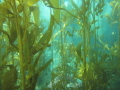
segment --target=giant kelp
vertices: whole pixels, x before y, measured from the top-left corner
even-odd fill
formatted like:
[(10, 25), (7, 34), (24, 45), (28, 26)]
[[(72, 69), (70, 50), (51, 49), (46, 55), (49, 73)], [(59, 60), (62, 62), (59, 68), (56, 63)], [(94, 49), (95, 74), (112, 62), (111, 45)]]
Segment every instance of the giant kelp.
[[(115, 53), (118, 49), (116, 51), (113, 45), (110, 49), (108, 45), (109, 44), (102, 43), (104, 42), (100, 40), (98, 34), (98, 29), (103, 30), (103, 27), (99, 25), (100, 20), (104, 15), (102, 14), (105, 4), (104, 0), (98, 0), (97, 3), (95, 1), (91, 0), (82, 0), (82, 4), (79, 8), (74, 1), (75, 0), (71, 0), (71, 4), (74, 8), (71, 10), (73, 15), (75, 15), (75, 17), (71, 17), (73, 16), (71, 15), (61, 11), (62, 17), (61, 15), (62, 21), (62, 26), (64, 27), (61, 27), (61, 36), (58, 36), (61, 38), (62, 42), (60, 42), (61, 46), (62, 47), (55, 46), (58, 48), (60, 48), (60, 50), (56, 52), (60, 52), (60, 56), (62, 57), (61, 63), (58, 64), (62, 65), (55, 68), (58, 70), (57, 72), (53, 70), (52, 75), (53, 75), (52, 80), (53, 84), (53, 88), (60, 89), (73, 89), (77, 90), (78, 88), (71, 86), (73, 87), (69, 87), (70, 83), (70, 81), (63, 77), (69, 77), (69, 75), (73, 76), (71, 78), (72, 80), (77, 79), (83, 80), (82, 81), (82, 88), (79, 87), (80, 90), (94, 90), (92, 89), (99, 90), (109, 90), (110, 88), (111, 75), (108, 74), (111, 73), (110, 66), (113, 68), (116, 68), (111, 66), (112, 61), (117, 60), (110, 57), (114, 57)], [(75, 46), (73, 42), (72, 43), (68, 41), (70, 38), (75, 41), (74, 36), (78, 35), (79, 43)], [(75, 27), (71, 25), (74, 23), (77, 25)], [(58, 83), (56, 84), (53, 82), (57, 81), (58, 79)], [(91, 43), (93, 42), (92, 39), (94, 42), (93, 47)], [(59, 71), (63, 72), (59, 74)], [(60, 76), (64, 78), (59, 78)], [(58, 78), (56, 81), (55, 78)], [(110, 53), (107, 53), (109, 52), (110, 50)], [(74, 85), (74, 83), (71, 84)], [(100, 52), (99, 50), (100, 47)], [(103, 51), (101, 50), (104, 49)], [(61, 84), (63, 83), (64, 85)], [(99, 44), (100, 42), (100, 46)], [(62, 51), (62, 55), (61, 53)]]
[[(50, 9), (50, 18), (48, 27), (43, 25), (42, 18), (39, 14), (41, 14), (39, 4), (39, 0), (4, 0), (0, 5), (0, 20), (1, 18), (0, 25), (0, 58), (1, 62), (0, 63), (0, 89), (6, 90), (10, 89), (15, 90), (35, 90), (35, 87), (40, 87), (39, 90), (55, 90), (53, 89), (64, 90), (111, 90), (116, 89), (111, 85), (115, 82), (116, 83), (120, 81), (115, 80), (115, 75), (119, 80), (120, 67), (119, 62), (120, 64), (119, 58), (120, 59), (119, 53), (120, 49), (120, 42), (116, 40), (113, 45), (109, 45), (109, 43), (105, 42), (103, 37), (99, 35), (98, 30), (104, 31), (102, 26), (99, 24), (104, 16), (103, 12), (105, 4), (104, 0), (81, 0), (81, 5), (79, 6), (74, 0), (70, 0), (68, 6), (73, 8), (67, 8), (67, 5), (64, 5), (64, 0), (58, 1), (60, 0), (40, 0), (44, 5)], [(113, 8), (110, 18), (113, 19), (111, 16), (114, 16), (116, 11), (120, 8), (118, 5), (119, 1), (115, 0), (116, 4), (114, 5), (110, 4), (114, 7)], [(46, 69), (51, 62), (53, 62), (50, 69), (46, 70)], [(51, 77), (47, 80), (46, 76)], [(49, 60), (46, 56), (47, 55), (49, 56)], [(117, 24), (114, 21), (113, 24)], [(118, 39), (120, 40), (120, 35)], [(114, 40), (114, 37), (111, 39)], [(49, 73), (50, 75), (46, 75)]]
[[(2, 41), (0, 42), (5, 44), (3, 48), (3, 46), (1, 46), (1, 52), (3, 53), (1, 56), (1, 62), (0, 66), (4, 69), (0, 69), (3, 74), (1, 77), (2, 90), (6, 90), (10, 89), (13, 90), (17, 89), (24, 90), (35, 90), (37, 80), (40, 74), (52, 61), (52, 59), (51, 59), (45, 63), (45, 64), (40, 67), (38, 67), (38, 62), (40, 57), (44, 50), (48, 47), (50, 47), (49, 42), (52, 35), (53, 30), (52, 28), (54, 24), (54, 17), (55, 16), (51, 15), (49, 28), (48, 29), (45, 33), (41, 33), (44, 29), (44, 27), (40, 28), (39, 27), (40, 23), (39, 14), (39, 8), (38, 4), (37, 4), (39, 0), (32, 0), (34, 1), (27, 0), (29, 1), (23, 0), (4, 0), (0, 5), (0, 12), (1, 10), (0, 16), (2, 21), (0, 23), (0, 32), (2, 36)], [(38, 38), (40, 34), (42, 34), (41, 38), (38, 39)], [(33, 18), (32, 16), (33, 14)], [(47, 35), (47, 39), (46, 37)]]
[(111, 6), (112, 10), (109, 16), (109, 14), (106, 14), (106, 16), (108, 20), (108, 21), (111, 25), (112, 26), (117, 23), (119, 23), (119, 19), (120, 13), (119, 14), (120, 6), (119, 8), (120, 1), (118, 0), (114, 0), (110, 2), (109, 5)]

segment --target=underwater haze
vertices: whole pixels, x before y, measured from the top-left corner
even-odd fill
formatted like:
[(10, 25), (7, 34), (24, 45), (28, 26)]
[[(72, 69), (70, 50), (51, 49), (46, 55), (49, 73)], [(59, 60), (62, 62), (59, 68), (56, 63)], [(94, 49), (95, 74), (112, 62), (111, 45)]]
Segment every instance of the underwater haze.
[(120, 11), (120, 0), (0, 0), (0, 90), (120, 90)]

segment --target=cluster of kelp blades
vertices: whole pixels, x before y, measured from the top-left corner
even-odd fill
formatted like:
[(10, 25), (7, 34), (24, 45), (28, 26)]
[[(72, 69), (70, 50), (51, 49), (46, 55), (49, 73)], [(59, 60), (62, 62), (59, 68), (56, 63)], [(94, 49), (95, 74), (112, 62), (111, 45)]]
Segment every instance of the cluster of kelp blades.
[[(110, 54), (104, 53), (103, 52), (99, 53), (93, 49), (90, 45), (91, 40), (90, 40), (93, 35), (96, 41), (98, 39), (96, 32), (100, 27), (95, 25), (99, 21), (95, 19), (95, 15), (99, 16), (102, 13), (104, 5), (104, 0), (99, 0), (98, 4), (94, 8), (94, 12), (91, 11), (90, 8), (94, 0), (82, 0), (82, 4), (79, 8), (74, 2), (74, 0), (70, 0), (71, 4), (74, 8), (74, 12), (72, 13), (63, 8), (58, 7), (59, 3), (57, 0), (50, 0), (54, 2), (50, 2), (49, 0), (42, 0), (44, 4), (48, 7), (52, 8), (54, 11), (54, 15), (50, 14), (50, 24), (47, 31), (44, 34), (45, 27), (39, 27), (42, 23), (40, 21), (38, 0), (4, 0), (0, 5), (0, 36), (1, 34), (0, 49), (0, 89), (5, 90), (35, 90), (36, 84), (39, 77), (42, 71), (44, 71), (53, 60), (53, 58), (47, 61), (44, 65), (40, 66), (42, 61), (40, 58), (44, 52), (45, 49), (53, 46), (50, 43), (51, 39), (54, 41), (52, 37), (54, 26), (56, 24), (62, 23), (62, 19), (60, 22), (60, 12), (62, 11), (64, 18), (64, 14), (68, 15), (69, 19), (71, 18), (71, 24), (74, 19), (79, 27), (80, 25), (80, 30), (74, 30), (82, 39), (78, 45), (74, 47), (74, 44), (68, 44), (62, 43), (63, 48), (58, 47), (60, 43), (56, 44), (56, 49), (60, 48), (57, 52), (61, 55), (62, 59), (62, 64), (52, 70), (52, 78), (51, 82), (53, 82), (52, 88), (59, 90), (68, 90), (66, 78), (68, 74), (74, 75), (72, 79), (76, 78), (82, 80), (82, 87), (76, 88), (71, 87), (72, 90), (112, 90), (108, 88), (110, 83), (111, 78), (113, 73), (113, 69), (117, 69), (119, 74), (120, 64), (119, 66), (117, 62), (118, 68), (110, 62), (114, 62), (113, 56), (119, 58), (119, 49), (117, 44), (111, 48), (107, 47), (99, 38), (99, 40), (104, 46), (108, 50), (110, 51)], [(68, 26), (64, 26), (61, 31), (66, 33), (65, 37), (69, 36), (71, 37), (75, 34), (72, 34), (68, 31), (63, 29)], [(54, 79), (61, 76), (62, 78), (54, 85)], [(73, 66), (68, 65), (69, 61), (76, 64)], [(41, 90), (51, 90), (51, 88), (47, 87)], [(93, 20), (89, 21), (89, 18), (90, 14)], [(97, 45), (95, 42), (95, 48)], [(73, 61), (70, 58), (72, 57)], [(69, 21), (68, 23), (70, 23), (70, 19)], [(94, 26), (94, 28), (90, 27)]]
[[(119, 71), (120, 66), (119, 63), (120, 63), (119, 59), (120, 59), (119, 53), (120, 49), (119, 47), (120, 43), (119, 41), (116, 41), (112, 47), (100, 40), (102, 39), (96, 34), (97, 30), (101, 28), (102, 31), (102, 27), (98, 25), (96, 25), (103, 16), (102, 14), (103, 8), (105, 5), (104, 0), (98, 0), (98, 1), (97, 5), (93, 4), (94, 0), (82, 0), (82, 4), (80, 8), (75, 4), (73, 0), (70, 0), (73, 7), (72, 14), (66, 16), (63, 12), (62, 15), (64, 24), (62, 30), (64, 31), (64, 35), (66, 35), (66, 38), (65, 36), (61, 37), (67, 40), (63, 43), (61, 45), (62, 49), (60, 46), (56, 46), (56, 49), (60, 48), (61, 49), (57, 51), (63, 58), (61, 62), (52, 72), (52, 88), (62, 90), (116, 90), (114, 89), (119, 90), (119, 86), (118, 86), (120, 80), (119, 76), (120, 70)], [(81, 37), (79, 42), (77, 46), (73, 44), (69, 43), (68, 44), (66, 43), (68, 39), (67, 36), (72, 37), (73, 39), (74, 33), (76, 36), (76, 33)], [(112, 17), (114, 11), (114, 14), (119, 11), (118, 8), (116, 8), (118, 4), (116, 0), (116, 4), (111, 13), (112, 14), (110, 18), (113, 18), (111, 22), (113, 22), (116, 20)], [(70, 31), (66, 30), (67, 27), (71, 28), (72, 27), (71, 23), (76, 23), (77, 25), (75, 26), (79, 26), (81, 27), (77, 30), (74, 26), (72, 31)], [(76, 86), (74, 82), (77, 79), (82, 80), (82, 85), (75, 87)], [(91, 45), (92, 40), (90, 39), (94, 37), (94, 42), (95, 40), (94, 46)], [(55, 81), (56, 77), (60, 79), (55, 84), (54, 81)], [(118, 22), (120, 21), (119, 18), (120, 13), (116, 18), (117, 18)], [(45, 90), (49, 90), (49, 88), (45, 88)], [(119, 79), (117, 82), (115, 78)], [(118, 84), (114, 84), (112, 83), (118, 83)], [(113, 71), (116, 69), (116, 72)], [(119, 27), (118, 25), (118, 29), (119, 31)], [(116, 87), (112, 86), (115, 85)], [(62, 79), (59, 78), (63, 77), (62, 78)], [(113, 23), (114, 24), (117, 22)], [(99, 44), (97, 43), (100, 42)], [(118, 67), (115, 66), (117, 65)], [(69, 81), (68, 79), (69, 76)]]
[[(52, 35), (52, 28), (54, 24), (54, 18), (51, 14), (50, 24), (47, 31), (38, 39), (38, 36), (39, 38), (41, 33), (44, 29), (44, 27), (39, 28), (40, 23), (39, 16), (39, 8), (37, 2), (40, 0), (32, 0), (34, 1), (28, 0), (4, 0), (0, 5), (0, 28), (1, 40), (1, 44), (0, 51), (1, 49), (0, 61), (1, 59), (0, 65), (1, 81), (1, 89), (4, 90), (13, 90), (17, 89), (22, 90), (35, 90), (36, 83), (40, 73), (52, 62), (52, 58), (43, 65), (44, 66), (38, 67), (37, 66), (39, 62), (40, 64), (39, 59), (44, 50), (48, 47), (50, 47), (49, 42)], [(15, 61), (15, 54), (17, 59)]]

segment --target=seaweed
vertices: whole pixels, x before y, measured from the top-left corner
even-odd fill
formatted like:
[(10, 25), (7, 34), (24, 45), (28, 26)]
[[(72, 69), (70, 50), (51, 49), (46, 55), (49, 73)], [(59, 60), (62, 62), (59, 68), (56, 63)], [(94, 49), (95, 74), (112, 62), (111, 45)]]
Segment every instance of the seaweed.
[[(5, 52), (3, 53), (5, 54), (1, 55), (1, 70), (0, 70), (3, 74), (2, 78), (2, 83), (1, 81), (2, 86), (2, 90), (9, 90), (7, 89), (16, 90), (14, 89), (21, 90), (35, 90), (36, 84), (41, 72), (45, 70), (52, 61), (52, 59), (50, 60), (41, 67), (38, 67), (38, 64), (42, 55), (43, 51), (48, 47), (50, 47), (49, 43), (52, 35), (53, 30), (52, 29), (54, 24), (54, 20), (52, 14), (51, 17), (51, 23), (48, 29), (42, 36), (38, 41), (38, 38), (40, 34), (42, 34), (43, 29), (44, 31), (44, 26), (43, 28), (39, 28), (40, 23), (39, 18), (39, 16), (40, 12), (38, 15), (39, 9), (39, 8), (37, 4), (39, 0), (36, 0), (32, 1), (30, 0), (26, 1), (24, 0), (20, 1), (22, 0), (15, 1), (17, 0), (13, 0), (7, 1), (9, 0), (4, 0), (4, 2), (0, 4), (1, 10), (0, 8), (1, 14), (0, 12), (0, 17), (4, 17), (2, 18), (6, 20), (3, 20), (0, 25), (4, 28), (0, 28), (0, 33), (5, 36), (2, 38), (5, 40), (5, 44), (4, 48), (8, 47), (7, 48), (7, 49), (1, 52)], [(9, 8), (4, 7), (5, 4), (9, 6)], [(32, 16), (30, 16), (30, 13), (32, 13), (34, 17), (34, 20)], [(4, 23), (6, 26), (6, 28), (3, 27)], [(8, 65), (9, 67), (9, 69), (7, 71)], [(43, 47), (38, 47), (41, 45)], [(36, 3), (36, 6), (34, 7), (34, 6)], [(35, 8), (33, 9), (31, 8), (33, 7)], [(10, 66), (11, 64), (12, 66), (11, 68)], [(13, 57), (18, 56), (15, 58)], [(48, 38), (45, 37), (49, 36), (48, 37)], [(12, 57), (9, 56), (12, 55)], [(27, 16), (28, 13), (28, 18)], [(2, 46), (1, 49), (2, 51)], [(35, 56), (38, 55), (37, 57)]]
[[(106, 14), (108, 21), (108, 25), (112, 26), (111, 30), (113, 30), (111, 34), (113, 36), (109, 38), (115, 43), (109, 44), (106, 40), (106, 35), (98, 35), (100, 30), (104, 34), (105, 31), (103, 26), (99, 24), (105, 19), (103, 14), (104, 6), (106, 6), (106, 2), (103, 0), (81, 0), (81, 5), (76, 4), (75, 0), (70, 0), (70, 2), (65, 1), (53, 0), (3, 0), (0, 4), (0, 65), (0, 90), (7, 90), (9, 89), (14, 90), (36, 90), (39, 86), (39, 90), (49, 90), (54, 89), (62, 90), (60, 89), (67, 90), (114, 90), (119, 88), (117, 84), (120, 80), (119, 76), (120, 72), (120, 67), (119, 63), (120, 55), (120, 37), (119, 12), (117, 15), (116, 13), (119, 9), (119, 0), (115, 0), (109, 4), (113, 7), (110, 15)], [(50, 12), (48, 17), (50, 18), (47, 23), (41, 16), (43, 8), (41, 9), (42, 5), (48, 8)], [(70, 3), (65, 7), (65, 2)], [(113, 28), (116, 24), (118, 27)], [(116, 88), (112, 86), (116, 84)], [(116, 29), (116, 33), (114, 30), (112, 29)]]

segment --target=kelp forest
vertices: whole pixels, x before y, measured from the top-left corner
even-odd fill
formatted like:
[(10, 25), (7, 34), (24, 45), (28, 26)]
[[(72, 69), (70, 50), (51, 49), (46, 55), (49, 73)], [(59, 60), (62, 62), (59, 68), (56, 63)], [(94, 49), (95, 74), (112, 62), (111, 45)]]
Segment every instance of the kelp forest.
[(0, 90), (120, 90), (120, 0), (0, 0)]

